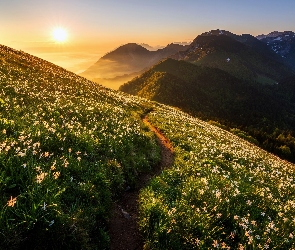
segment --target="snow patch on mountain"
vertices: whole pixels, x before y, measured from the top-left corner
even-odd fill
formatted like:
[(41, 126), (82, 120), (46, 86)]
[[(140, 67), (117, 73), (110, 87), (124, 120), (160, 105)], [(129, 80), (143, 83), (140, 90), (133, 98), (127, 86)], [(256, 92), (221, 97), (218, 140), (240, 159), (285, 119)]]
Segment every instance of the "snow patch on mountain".
[(265, 35), (263, 34), (256, 37), (258, 39), (265, 43), (277, 54), (284, 58), (288, 57), (290, 54), (295, 45), (295, 33), (291, 31), (285, 31), (283, 32), (275, 31)]

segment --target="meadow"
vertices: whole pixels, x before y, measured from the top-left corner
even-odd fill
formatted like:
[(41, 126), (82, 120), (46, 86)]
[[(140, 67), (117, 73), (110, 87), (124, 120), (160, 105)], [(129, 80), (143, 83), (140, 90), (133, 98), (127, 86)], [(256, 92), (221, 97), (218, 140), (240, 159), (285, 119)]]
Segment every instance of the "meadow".
[(141, 122), (140, 116), (150, 104), (146, 101), (109, 90), (52, 64), (22, 52), (4, 46), (0, 46), (0, 166), (0, 249), (106, 249), (109, 243), (108, 226), (111, 204), (127, 186), (134, 187), (138, 173), (148, 171), (159, 159), (159, 150), (153, 134)]
[(167, 169), (159, 176), (153, 179), (149, 186), (142, 190), (140, 197), (140, 225), (143, 235), (147, 239), (145, 249), (287, 249), (295, 249), (294, 231), (295, 227), (295, 170), (294, 165), (285, 161), (226, 131), (192, 117), (180, 111), (162, 106), (149, 114), (149, 120), (165, 134), (172, 142), (175, 152), (175, 162), (171, 169)]
[(135, 187), (138, 174), (150, 171), (160, 160), (160, 150), (154, 135), (142, 121), (142, 117), (148, 113), (149, 121), (159, 129), (174, 145), (175, 161), (172, 167), (153, 179), (147, 187), (142, 190), (139, 198), (140, 208), (139, 224), (145, 243), (144, 249), (295, 249), (294, 231), (295, 225), (295, 169), (293, 165), (222, 129), (192, 117), (174, 108), (105, 88), (43, 60), (4, 46), (0, 47), (0, 249), (108, 249), (110, 241), (109, 230), (110, 208), (126, 188)]

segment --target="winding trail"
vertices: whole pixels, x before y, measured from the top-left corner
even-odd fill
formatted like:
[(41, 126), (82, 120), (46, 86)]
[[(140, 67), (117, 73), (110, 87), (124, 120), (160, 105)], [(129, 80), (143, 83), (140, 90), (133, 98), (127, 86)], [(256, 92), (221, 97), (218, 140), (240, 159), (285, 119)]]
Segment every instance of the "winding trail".
[(146, 115), (143, 119), (144, 124), (146, 124), (149, 128), (149, 129), (155, 133), (157, 142), (161, 149), (161, 160), (159, 164), (154, 167), (152, 171), (148, 173), (144, 173), (139, 176), (138, 185), (136, 188), (125, 192), (123, 194), (119, 201), (113, 204), (112, 211), (112, 217), (110, 221), (110, 238), (111, 242), (110, 247), (111, 250), (143, 250), (143, 241), (141, 236), (139, 232), (138, 223), (138, 215), (139, 211), (138, 204), (138, 199), (139, 193), (142, 188), (146, 186), (150, 179), (155, 176), (160, 174), (164, 169), (171, 167), (174, 161), (174, 151), (172, 146), (170, 142), (156, 127), (151, 124)]

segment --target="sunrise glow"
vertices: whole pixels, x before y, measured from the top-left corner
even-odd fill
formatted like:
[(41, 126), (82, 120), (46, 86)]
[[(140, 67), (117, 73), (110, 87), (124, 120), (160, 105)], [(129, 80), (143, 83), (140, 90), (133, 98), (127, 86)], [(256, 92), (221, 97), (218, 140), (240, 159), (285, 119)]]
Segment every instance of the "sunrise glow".
[(59, 43), (66, 42), (67, 38), (67, 32), (64, 28), (58, 27), (59, 28), (55, 28), (52, 33), (54, 41)]

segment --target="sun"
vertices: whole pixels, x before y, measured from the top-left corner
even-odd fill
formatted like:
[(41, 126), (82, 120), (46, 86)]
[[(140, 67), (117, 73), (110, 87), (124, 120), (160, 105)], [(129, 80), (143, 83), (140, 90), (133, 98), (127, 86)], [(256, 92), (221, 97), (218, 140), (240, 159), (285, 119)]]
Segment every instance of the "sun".
[(57, 27), (59, 28), (55, 28), (52, 33), (53, 37), (53, 39), (57, 42), (62, 43), (66, 41), (67, 39), (67, 31), (63, 28), (61, 27)]

